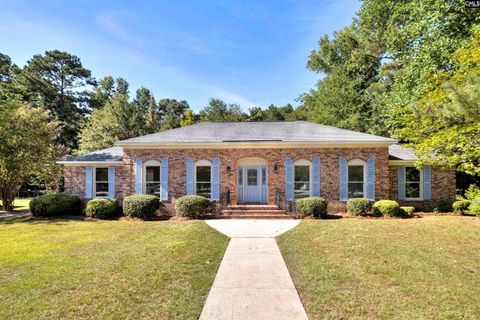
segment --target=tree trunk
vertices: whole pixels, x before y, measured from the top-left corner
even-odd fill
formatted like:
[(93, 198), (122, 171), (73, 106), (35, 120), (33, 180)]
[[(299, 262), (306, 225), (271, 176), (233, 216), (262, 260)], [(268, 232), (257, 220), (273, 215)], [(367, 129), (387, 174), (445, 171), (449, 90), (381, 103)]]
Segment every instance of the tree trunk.
[(10, 212), (13, 212), (14, 206), (13, 208), (14, 197), (14, 193), (8, 192), (2, 192), (2, 198), (3, 210)]
[(9, 185), (8, 181), (3, 180), (0, 184), (0, 195), (2, 202), (3, 210), (10, 212), (13, 212), (14, 207), (13, 206), (14, 199), (15, 197), (15, 193), (18, 188), (14, 186), (13, 187)]

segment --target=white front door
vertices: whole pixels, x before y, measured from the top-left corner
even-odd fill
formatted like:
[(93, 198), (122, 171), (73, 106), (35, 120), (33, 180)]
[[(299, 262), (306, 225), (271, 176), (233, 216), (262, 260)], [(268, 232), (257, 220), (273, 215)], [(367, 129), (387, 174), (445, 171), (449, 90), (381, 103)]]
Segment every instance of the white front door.
[(244, 203), (259, 203), (262, 201), (261, 178), (261, 166), (244, 166), (244, 172), (243, 176), (244, 180), (243, 184), (244, 186)]

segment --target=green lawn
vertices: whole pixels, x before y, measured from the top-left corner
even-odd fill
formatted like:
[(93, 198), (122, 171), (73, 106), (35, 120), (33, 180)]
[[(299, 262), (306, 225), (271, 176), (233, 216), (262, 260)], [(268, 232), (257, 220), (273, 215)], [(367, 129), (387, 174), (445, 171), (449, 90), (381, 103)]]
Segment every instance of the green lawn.
[(419, 219), (352, 219), (330, 220), (305, 220), (296, 228), (278, 238), (279, 245), (303, 302), (311, 319), (480, 319), (480, 218), (446, 216), (440, 217), (430, 216)]
[[(15, 199), (14, 202), (14, 211), (19, 211), (28, 210), (29, 208), (29, 202), (32, 200), (30, 199), (25, 198), (23, 199)], [(2, 206), (2, 202), (0, 199), (0, 213), (3, 209)]]
[(228, 238), (208, 227), (203, 221), (162, 222), (97, 221), (65, 220), (30, 220), (17, 218), (0, 221), (0, 319), (100, 319), (197, 319), (201, 310), (228, 242)]

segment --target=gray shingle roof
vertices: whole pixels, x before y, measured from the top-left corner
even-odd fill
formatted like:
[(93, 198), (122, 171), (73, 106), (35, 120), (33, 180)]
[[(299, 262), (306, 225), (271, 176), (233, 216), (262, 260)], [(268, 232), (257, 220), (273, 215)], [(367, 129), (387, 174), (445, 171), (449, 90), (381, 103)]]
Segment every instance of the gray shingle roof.
[(156, 133), (117, 142), (117, 144), (122, 146), (134, 144), (153, 144), (198, 143), (246, 142), (276, 142), (335, 143), (395, 143), (394, 139), (377, 136), (304, 121), (284, 121), (282, 122), (204, 122), (184, 127)]
[(409, 160), (414, 161), (418, 160), (418, 158), (415, 153), (415, 151), (413, 148), (409, 148), (403, 147), (397, 144), (395, 144), (389, 146), (389, 160)]
[(68, 157), (64, 162), (103, 162), (122, 161), (123, 155), (123, 147), (112, 147), (110, 148), (104, 149), (89, 153), (77, 156)]

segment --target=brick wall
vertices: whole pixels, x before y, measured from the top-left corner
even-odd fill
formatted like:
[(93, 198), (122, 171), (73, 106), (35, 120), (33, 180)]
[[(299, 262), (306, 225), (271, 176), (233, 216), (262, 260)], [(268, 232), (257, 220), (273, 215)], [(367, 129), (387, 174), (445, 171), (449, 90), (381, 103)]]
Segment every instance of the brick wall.
[[(366, 161), (372, 155), (376, 157), (375, 189), (376, 193), (376, 199), (392, 199), (397, 200), (397, 166), (388, 166), (388, 148), (319, 148), (317, 149), (201, 149), (169, 150), (155, 149), (147, 150), (125, 149), (123, 160), (123, 166), (116, 166), (116, 195), (121, 200), (125, 196), (133, 194), (135, 189), (135, 170), (134, 157), (140, 157), (143, 161), (154, 160), (160, 160), (166, 155), (169, 159), (169, 195), (173, 201), (186, 193), (186, 158), (190, 157), (195, 161), (204, 159), (210, 161), (215, 157), (220, 157), (220, 169), (221, 193), (230, 189), (231, 203), (237, 203), (237, 176), (239, 160), (246, 158), (260, 158), (267, 161), (268, 179), (268, 204), (274, 204), (276, 189), (284, 194), (285, 186), (285, 157), (288, 156), (294, 160), (305, 159), (312, 161), (314, 157), (320, 156), (321, 160), (320, 174), (321, 178), (321, 196), (327, 199), (330, 211), (345, 211), (345, 203), (339, 201), (339, 157), (344, 156), (347, 160), (358, 159)], [(455, 198), (455, 169), (444, 170), (439, 168), (432, 168), (432, 201), (428, 202), (418, 201), (402, 201), (401, 205), (412, 205), (421, 209), (442, 199)], [(85, 196), (85, 167), (64, 166), (65, 180), (65, 192)], [(275, 162), (278, 168), (277, 174), (273, 171)], [(232, 169), (227, 173), (227, 165)], [(167, 208), (171, 208), (171, 204), (167, 204)]]
[[(261, 158), (267, 160), (268, 180), (268, 204), (275, 204), (275, 189), (284, 192), (285, 188), (285, 156), (291, 157), (294, 161), (304, 159), (311, 161), (318, 155), (321, 159), (321, 196), (334, 203), (339, 197), (339, 157), (344, 156), (347, 160), (358, 159), (366, 161), (371, 156), (376, 156), (376, 168), (375, 185), (376, 199), (387, 198), (390, 193), (389, 187), (388, 148), (329, 148), (307, 149), (274, 149), (206, 149), (165, 150), (157, 149), (148, 150), (130, 149), (125, 149), (123, 161), (124, 165), (123, 187), (124, 195), (134, 194), (135, 182), (135, 167), (134, 158), (139, 156), (143, 161), (154, 160), (160, 160), (166, 155), (169, 159), (169, 193), (173, 200), (185, 194), (186, 190), (186, 158), (191, 157), (195, 162), (203, 159), (211, 161), (215, 156), (220, 158), (220, 171), (221, 193), (230, 190), (232, 204), (237, 202), (237, 164), (239, 160), (246, 158)], [(274, 166), (277, 162), (278, 172), (274, 174)], [(232, 169), (227, 173), (227, 165)]]
[(64, 185), (65, 193), (70, 194), (74, 194), (79, 196), (83, 198), (85, 195), (85, 167), (80, 167), (64, 166)]
[[(86, 172), (85, 167), (65, 166), (64, 169), (64, 179), (65, 193), (79, 195), (82, 199), (85, 195), (85, 188), (86, 190), (85, 182)], [(119, 200), (123, 199), (123, 190), (125, 174), (125, 168), (122, 166), (116, 166), (115, 177), (115, 192), (116, 196)]]
[(432, 195), (432, 201), (419, 201), (405, 200), (399, 201), (398, 199), (398, 182), (397, 180), (398, 166), (390, 166), (389, 170), (390, 188), (390, 199), (398, 201), (401, 205), (408, 206), (413, 206), (420, 210), (429, 210), (437, 204), (439, 200), (450, 199), (454, 199), (456, 195), (456, 172), (454, 168), (450, 169), (445, 169), (437, 167), (432, 167), (431, 185)]

